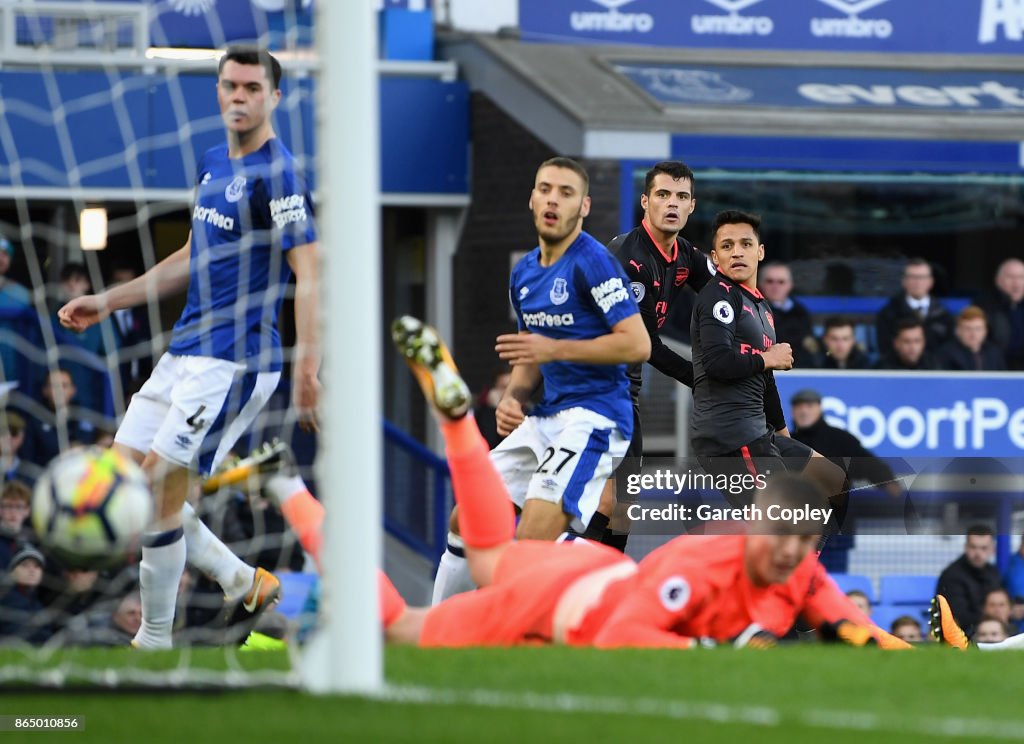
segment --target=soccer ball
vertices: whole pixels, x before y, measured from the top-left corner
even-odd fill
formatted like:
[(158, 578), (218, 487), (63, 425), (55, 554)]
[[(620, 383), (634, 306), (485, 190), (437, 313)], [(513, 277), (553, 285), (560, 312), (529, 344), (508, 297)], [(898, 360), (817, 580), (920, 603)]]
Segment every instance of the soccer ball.
[(152, 499), (146, 475), (134, 462), (113, 450), (90, 447), (72, 450), (55, 458), (35, 486), (32, 507), (32, 523), (44, 547), (68, 566), (83, 568), (100, 568), (117, 563), (137, 548), (140, 537), (153, 515)]

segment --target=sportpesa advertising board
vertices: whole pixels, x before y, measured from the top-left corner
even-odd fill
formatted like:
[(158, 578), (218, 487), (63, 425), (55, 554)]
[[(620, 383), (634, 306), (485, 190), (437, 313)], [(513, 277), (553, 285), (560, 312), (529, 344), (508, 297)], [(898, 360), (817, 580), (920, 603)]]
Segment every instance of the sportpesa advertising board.
[(972, 374), (884, 372), (841, 373), (788, 371), (775, 374), (780, 396), (789, 421), (790, 399), (798, 390), (809, 388), (820, 392), (826, 422), (853, 433), (875, 455), (890, 457), (971, 457), (1024, 458), (1024, 378), (1018, 373), (980, 373)]
[(539, 41), (579, 41), (681, 47), (990, 54), (1016, 54), (1024, 51), (1024, 2), (1020, 0), (519, 0), (519, 24), (524, 38)]

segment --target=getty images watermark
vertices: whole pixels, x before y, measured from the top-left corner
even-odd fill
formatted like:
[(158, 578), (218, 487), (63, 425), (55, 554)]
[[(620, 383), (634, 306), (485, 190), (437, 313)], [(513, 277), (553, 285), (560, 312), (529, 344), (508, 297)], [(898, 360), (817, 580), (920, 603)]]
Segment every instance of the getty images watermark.
[(988, 524), (1001, 533), (1013, 529), (1007, 520), (1024, 500), (1024, 458), (918, 458), (911, 462), (898, 458), (842, 459), (849, 478), (839, 493), (827, 494), (827, 500), (803, 504), (762, 491), (776, 472), (804, 473), (808, 460), (723, 458), (714, 460), (645, 458), (642, 464), (627, 457), (616, 470), (616, 492), (620, 515), (629, 518), (632, 534), (675, 535), (689, 532), (712, 533), (742, 530), (749, 533), (789, 531), (804, 534), (841, 531), (845, 534), (963, 534), (966, 522)]
[[(732, 531), (742, 524), (747, 531), (777, 531), (781, 529), (808, 532), (824, 531), (836, 509), (824, 504), (798, 505), (775, 503), (770, 499), (754, 497), (765, 489), (771, 476), (770, 468), (758, 471), (755, 464), (732, 458), (705, 462), (706, 470), (697, 461), (686, 461), (669, 464), (656, 461), (637, 473), (636, 462), (627, 459), (619, 472), (617, 492), (635, 534), (679, 534), (693, 530), (700, 523), (704, 532)], [(787, 468), (778, 466), (777, 471), (784, 472)]]

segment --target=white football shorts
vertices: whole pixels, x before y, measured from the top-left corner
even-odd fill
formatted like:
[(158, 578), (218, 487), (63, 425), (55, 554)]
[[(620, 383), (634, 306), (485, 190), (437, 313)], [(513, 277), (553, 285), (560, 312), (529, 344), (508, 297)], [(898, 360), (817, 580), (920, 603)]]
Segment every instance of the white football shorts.
[(148, 380), (132, 398), (114, 441), (144, 453), (151, 450), (163, 458), (184, 467), (193, 467), (204, 476), (215, 470), (271, 397), (278, 384), (281, 372), (251, 372), (241, 363), (201, 356), (179, 356), (164, 353)]
[(528, 499), (539, 499), (553, 503), (561, 503), (564, 512), (574, 518), (572, 527), (581, 534), (596, 510), (605, 481), (612, 475), (615, 460), (624, 456), (629, 444), (613, 420), (588, 409), (577, 407), (546, 417), (529, 416), (490, 453), (491, 460), (507, 486), (512, 501), (521, 508)]

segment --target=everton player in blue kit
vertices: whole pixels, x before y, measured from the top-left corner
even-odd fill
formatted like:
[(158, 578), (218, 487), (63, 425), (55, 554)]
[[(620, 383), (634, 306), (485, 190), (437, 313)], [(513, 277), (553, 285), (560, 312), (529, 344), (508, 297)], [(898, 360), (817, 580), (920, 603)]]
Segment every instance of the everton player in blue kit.
[[(571, 526), (582, 533), (595, 511), (604, 483), (612, 471), (614, 458), (622, 458), (631, 438), (633, 417), (625, 365), (644, 362), (650, 354), (650, 341), (622, 268), (601, 243), (581, 229), (590, 208), (589, 179), (583, 167), (572, 159), (557, 157), (544, 162), (538, 170), (529, 203), (540, 244), (513, 268), (509, 296), (519, 321), (520, 333), (498, 336), (496, 349), (500, 357), (512, 365), (511, 381), (495, 412), (498, 432), (508, 437), (492, 451), (491, 460), (507, 485), (512, 500), (522, 511), (516, 537), (552, 541)], [(453, 516), (449, 545), (435, 579), (434, 603), (465, 588), (465, 560), (458, 555), (457, 517)], [(542, 402), (527, 415), (529, 399), (542, 380), (545, 388)]]
[[(694, 372), (694, 406), (691, 423), (692, 446), (703, 468), (709, 472), (756, 476), (793, 469), (801, 470), (825, 487), (841, 511), (845, 506), (842, 470), (801, 443), (790, 438), (772, 371), (793, 367), (793, 351), (788, 343), (777, 343), (770, 305), (756, 288), (758, 264), (764, 259), (764, 247), (759, 238), (760, 218), (734, 209), (716, 214), (711, 258), (718, 271), (699, 294), (691, 322)], [(753, 493), (753, 487), (742, 497), (723, 493), (728, 498), (744, 501)]]
[(133, 397), (115, 437), (115, 446), (141, 463), (153, 479), (158, 518), (144, 537), (140, 573), (144, 622), (133, 642), (139, 648), (169, 648), (176, 595), (188, 551), (189, 561), (221, 582), (228, 600), (241, 600), (244, 609), (256, 613), (279, 594), (278, 579), (239, 560), (200, 522), (186, 502), (194, 472), (207, 475), (217, 466), (276, 389), (283, 363), (276, 319), (292, 271), (296, 277), (295, 305), (297, 346), (293, 380), (293, 398), (302, 426), (314, 429), (318, 396), (319, 338), (316, 317), (318, 302), (316, 238), (310, 197), (289, 151), (276, 139), (270, 118), (280, 98), (281, 65), (269, 54), (251, 47), (231, 47), (220, 60), (216, 92), (228, 142), (205, 153), (199, 163), (191, 233), (185, 245), (142, 276), (97, 295), (78, 298), (63, 307), (58, 314), (64, 326), (78, 331), (123, 308), (188, 290), (186, 307), (173, 330), (170, 346), (145, 384)]

